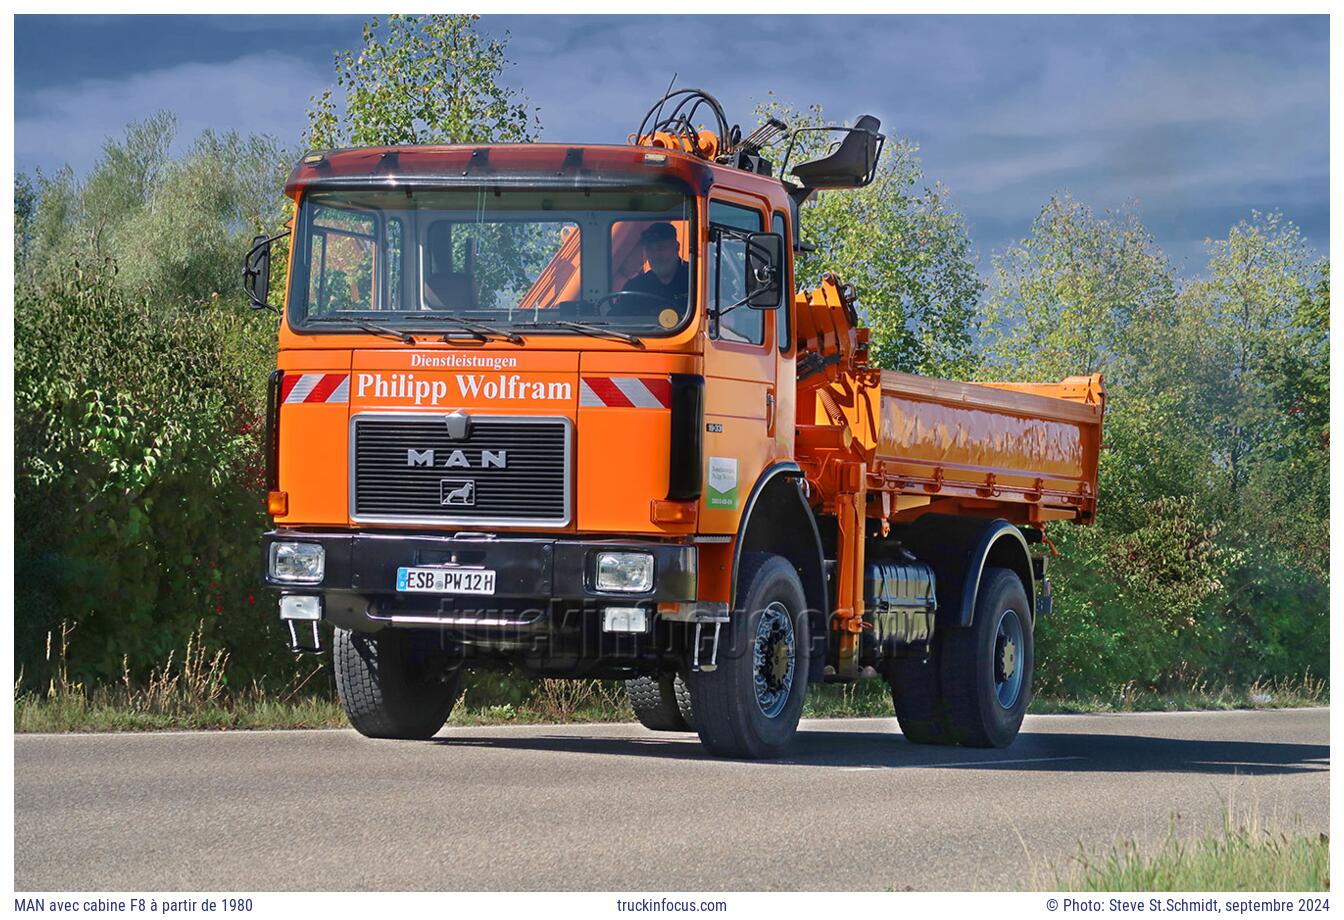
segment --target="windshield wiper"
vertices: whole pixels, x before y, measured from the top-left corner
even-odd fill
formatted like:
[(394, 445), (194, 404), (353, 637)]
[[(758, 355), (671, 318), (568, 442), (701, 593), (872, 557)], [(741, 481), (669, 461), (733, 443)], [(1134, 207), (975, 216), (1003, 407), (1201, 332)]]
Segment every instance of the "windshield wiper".
[(602, 324), (581, 322), (558, 319), (532, 325), (539, 327), (562, 327), (595, 337), (606, 337), (624, 341), (642, 349), (645, 347), (641, 339), (635, 335), (607, 328)]
[(327, 316), (309, 318), (308, 323), (348, 323), (372, 334), (393, 338), (399, 340), (404, 344), (415, 345), (415, 338), (408, 333), (362, 319), (344, 317)]
[[(454, 314), (444, 313), (426, 312), (421, 314), (437, 320), (442, 320), (455, 323), (482, 342), (487, 341), (491, 337), (501, 338), (513, 344), (520, 345), (525, 344), (525, 338), (516, 332), (476, 321), (465, 319)], [(450, 344), (454, 340), (450, 334), (444, 334), (443, 339)]]

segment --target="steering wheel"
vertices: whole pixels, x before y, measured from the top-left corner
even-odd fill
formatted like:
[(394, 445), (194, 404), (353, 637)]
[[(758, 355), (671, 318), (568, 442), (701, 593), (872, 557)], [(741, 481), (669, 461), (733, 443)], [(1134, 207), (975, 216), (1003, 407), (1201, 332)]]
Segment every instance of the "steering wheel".
[[(658, 302), (671, 308), (672, 305), (665, 296), (640, 291), (622, 290), (603, 295), (592, 301), (594, 307), (600, 308), (603, 303), (611, 301), (614, 307), (620, 297), (640, 297)], [(608, 316), (612, 315), (609, 309), (606, 314), (598, 314)]]

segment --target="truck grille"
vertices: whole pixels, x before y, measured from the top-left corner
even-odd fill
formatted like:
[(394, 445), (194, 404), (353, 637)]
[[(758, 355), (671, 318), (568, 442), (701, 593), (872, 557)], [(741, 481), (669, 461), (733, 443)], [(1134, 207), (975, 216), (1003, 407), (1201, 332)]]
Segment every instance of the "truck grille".
[(352, 518), (359, 521), (564, 526), (570, 519), (569, 463), (571, 425), (565, 418), (471, 416), (469, 433), (463, 438), (451, 438), (444, 415), (394, 415), (362, 414), (351, 421)]

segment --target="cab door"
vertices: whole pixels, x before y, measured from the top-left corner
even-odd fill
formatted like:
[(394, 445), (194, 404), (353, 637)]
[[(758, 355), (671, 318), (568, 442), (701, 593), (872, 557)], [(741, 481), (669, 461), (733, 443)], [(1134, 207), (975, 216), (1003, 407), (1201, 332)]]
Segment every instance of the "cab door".
[(743, 507), (760, 474), (772, 457), (774, 432), (779, 427), (778, 398), (775, 385), (776, 359), (775, 327), (770, 313), (737, 303), (746, 296), (744, 264), (745, 241), (724, 230), (760, 232), (768, 228), (766, 203), (753, 196), (718, 190), (710, 200), (707, 211), (708, 234), (704, 269), (708, 331), (704, 359), (705, 382), (704, 485), (699, 530), (706, 533), (736, 533)]

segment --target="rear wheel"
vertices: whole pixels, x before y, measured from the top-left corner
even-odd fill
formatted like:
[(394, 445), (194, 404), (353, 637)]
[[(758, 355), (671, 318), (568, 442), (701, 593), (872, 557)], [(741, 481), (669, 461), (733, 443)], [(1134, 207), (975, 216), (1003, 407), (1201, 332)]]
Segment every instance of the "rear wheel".
[(333, 656), (338, 699), (352, 726), (367, 738), (426, 739), (432, 737), (445, 723), (460, 693), (462, 674), (461, 667), (451, 668), (437, 646), (414, 632), (390, 629), (371, 634), (337, 628), (334, 635)]
[(695, 731), (695, 725), (689, 689), (681, 675), (663, 674), (632, 679), (625, 682), (626, 691), (637, 718), (646, 728), (657, 731)]
[(729, 622), (724, 625), (715, 670), (690, 673), (688, 679), (697, 731), (704, 746), (712, 753), (723, 756), (753, 758), (780, 756), (794, 737), (806, 694), (809, 639), (805, 597), (797, 572), (786, 559), (773, 554), (750, 554), (741, 561), (738, 598)]
[(1005, 568), (986, 568), (982, 575), (972, 626), (948, 630), (942, 639), (941, 676), (948, 731), (956, 742), (975, 747), (1006, 747), (1016, 738), (1030, 701), (1034, 662), (1033, 622), (1026, 592), (1017, 573)]
[(892, 660), (886, 664), (885, 671), (899, 725), (906, 740), (918, 744), (950, 744), (952, 740), (944, 720), (944, 712), (939, 691), (937, 663), (932, 648), (927, 658), (908, 658)]

